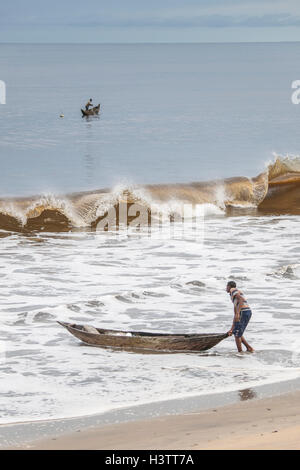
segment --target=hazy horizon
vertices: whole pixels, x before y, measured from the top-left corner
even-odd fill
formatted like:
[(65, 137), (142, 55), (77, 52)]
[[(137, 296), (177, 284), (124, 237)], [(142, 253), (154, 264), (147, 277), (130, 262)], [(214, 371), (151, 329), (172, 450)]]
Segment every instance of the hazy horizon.
[(280, 40), (258, 41), (193, 41), (180, 41), (176, 42), (166, 41), (161, 41), (153, 42), (149, 41), (141, 42), (142, 41), (133, 42), (127, 41), (129, 42), (61, 42), (63, 41), (55, 42), (34, 42), (4, 41), (0, 41), (0, 45), (65, 45), (120, 45), (118, 46), (127, 45), (167, 45), (178, 45), (207, 44), (262, 44), (291, 43), (291, 44), (300, 42), (300, 38), (299, 40)]
[(184, 0), (152, 0), (151, 4), (142, 0), (114, 0), (109, 3), (103, 0), (87, 0), (83, 3), (78, 0), (55, 0), (51, 2), (36, 0), (13, 0), (0, 6), (0, 43), (106, 43), (201, 43), (264, 42), (295, 42), (300, 40), (300, 4), (295, 0)]

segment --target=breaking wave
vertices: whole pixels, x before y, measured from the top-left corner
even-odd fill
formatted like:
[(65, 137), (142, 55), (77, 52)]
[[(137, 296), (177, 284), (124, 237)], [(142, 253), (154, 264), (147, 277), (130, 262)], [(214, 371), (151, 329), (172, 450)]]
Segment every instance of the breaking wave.
[[(106, 219), (110, 211), (114, 211), (116, 218), (116, 224), (119, 224), (120, 213), (125, 211), (127, 215), (127, 221), (131, 222), (140, 217), (141, 213), (146, 214), (145, 224), (150, 223), (156, 219), (168, 219), (173, 220), (177, 217), (193, 217), (195, 213), (191, 208), (197, 207), (197, 211), (207, 216), (216, 215), (229, 215), (236, 212), (245, 213), (250, 210), (265, 214), (300, 214), (300, 157), (296, 156), (277, 157), (267, 165), (266, 170), (254, 178), (242, 177), (237, 177), (205, 182), (195, 182), (187, 184), (166, 184), (138, 186), (120, 186), (111, 190), (106, 189), (89, 192), (84, 192), (62, 196), (47, 195), (29, 198), (1, 198), (0, 203), (0, 229), (8, 231), (37, 231), (60, 232), (81, 229), (93, 230)], [(103, 229), (108, 227), (103, 223)]]

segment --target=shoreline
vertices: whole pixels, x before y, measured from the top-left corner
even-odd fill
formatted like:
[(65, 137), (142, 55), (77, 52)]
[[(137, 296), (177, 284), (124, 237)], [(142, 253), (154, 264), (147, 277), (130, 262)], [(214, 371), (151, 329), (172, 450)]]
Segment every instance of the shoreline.
[(181, 415), (170, 416), (98, 427), (87, 430), (78, 430), (70, 434), (56, 438), (41, 440), (26, 448), (32, 450), (143, 450), (300, 450), (300, 417), (298, 413), (300, 398), (300, 391), (284, 395), (235, 404), (213, 409)]
[[(276, 406), (277, 417), (284, 421), (284, 407), (291, 402), (293, 414), (297, 417), (300, 401), (300, 378), (291, 380), (248, 388), (241, 390), (174, 399), (121, 408), (98, 414), (69, 418), (5, 424), (0, 425), (0, 449), (77, 449), (135, 449), (138, 442), (141, 441), (140, 445), (147, 445), (147, 439), (157, 448), (176, 448), (167, 446), (169, 441), (165, 441), (161, 425), (165, 423), (166, 438), (171, 433), (166, 431), (171, 428), (175, 422), (178, 429), (192, 427), (197, 435), (204, 432), (202, 422), (198, 429), (194, 429), (195, 416), (201, 416), (209, 430), (215, 426), (215, 432), (221, 427), (226, 431), (221, 421), (215, 419), (217, 414), (220, 420), (223, 414), (233, 416), (240, 413), (245, 414), (245, 426), (249, 425), (252, 419), (258, 419), (257, 410), (263, 407), (274, 408), (274, 403), (279, 402)], [(189, 444), (180, 438), (181, 434), (178, 430), (177, 449), (196, 449), (197, 447), (185, 447)], [(287, 422), (285, 428), (290, 424), (299, 424), (299, 431), (297, 435), (300, 436), (300, 415), (297, 421)], [(152, 431), (155, 435), (160, 435), (160, 442), (153, 441)], [(211, 434), (210, 445), (214, 440)], [(140, 447), (140, 449), (147, 449), (152, 447)], [(230, 423), (235, 426), (239, 423)], [(132, 430), (128, 434), (127, 429)], [(239, 438), (239, 444), (243, 442)]]
[(300, 391), (265, 399), (255, 400), (187, 414), (163, 417), (99, 427), (87, 430), (80, 429), (73, 433), (56, 438), (41, 440), (27, 447), (28, 450), (114, 450), (182, 450), (300, 450), (300, 417), (298, 413), (300, 400)]

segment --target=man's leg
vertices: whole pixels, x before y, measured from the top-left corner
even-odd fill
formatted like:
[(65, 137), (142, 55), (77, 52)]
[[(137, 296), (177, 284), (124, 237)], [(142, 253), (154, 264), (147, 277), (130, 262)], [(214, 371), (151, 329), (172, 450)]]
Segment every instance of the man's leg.
[(243, 336), (240, 338), (242, 343), (243, 344), (246, 346), (248, 352), (254, 352), (254, 350), (245, 339)]
[(236, 344), (238, 351), (238, 352), (242, 352), (242, 338), (240, 338), (236, 336), (235, 337)]

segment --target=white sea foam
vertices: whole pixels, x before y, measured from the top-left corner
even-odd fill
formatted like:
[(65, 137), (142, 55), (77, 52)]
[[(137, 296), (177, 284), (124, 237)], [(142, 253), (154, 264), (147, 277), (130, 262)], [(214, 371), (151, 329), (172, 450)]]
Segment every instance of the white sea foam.
[[(298, 377), (300, 364), (298, 338), (300, 331), (300, 319), (298, 311), (300, 293), (297, 279), (270, 273), (286, 272), (285, 267), (292, 266), (294, 275), (298, 276), (298, 265), (295, 261), (297, 244), (291, 245), (290, 233), (299, 238), (299, 224), (298, 217), (267, 218), (260, 217), (208, 218), (204, 220), (204, 244), (190, 242), (188, 232), (185, 239), (152, 239), (141, 233), (120, 233), (114, 236), (106, 233), (88, 233), (28, 236), (12, 236), (2, 239), (2, 282), (1, 341), (5, 341), (5, 358), (0, 363), (0, 372), (6, 377), (0, 384), (1, 422), (90, 414), (122, 406), (176, 397), (238, 389)], [(254, 355), (236, 356), (233, 338), (227, 339), (206, 354), (144, 355), (80, 346), (80, 342), (55, 323), (59, 320), (123, 330), (200, 333), (225, 331), (229, 329), (232, 319), (232, 306), (224, 290), (227, 279), (234, 279), (245, 292), (254, 313), (245, 336), (257, 350)]]

